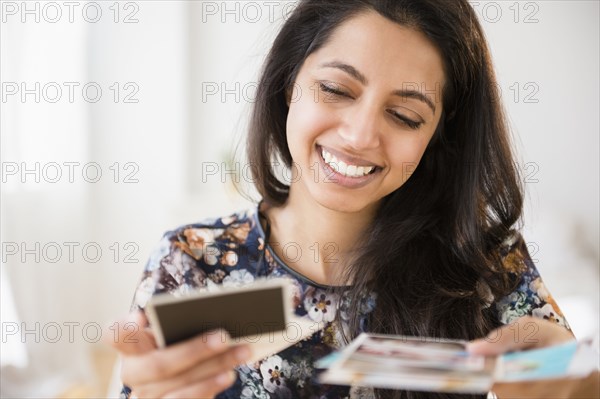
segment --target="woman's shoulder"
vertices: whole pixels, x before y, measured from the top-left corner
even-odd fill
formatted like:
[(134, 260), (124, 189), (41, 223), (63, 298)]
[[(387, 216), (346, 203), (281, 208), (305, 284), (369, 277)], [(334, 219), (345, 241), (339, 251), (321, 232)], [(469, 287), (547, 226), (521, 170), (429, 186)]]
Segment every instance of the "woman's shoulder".
[(207, 217), (195, 222), (181, 225), (165, 232), (157, 248), (164, 250), (169, 247), (174, 247), (179, 249), (196, 260), (204, 260), (211, 264), (215, 253), (211, 253), (211, 249), (220, 247), (223, 249), (227, 248), (236, 249), (248, 245), (251, 236), (255, 236), (253, 242), (258, 237), (262, 236), (262, 232), (256, 216), (257, 208), (247, 208), (219, 217)]
[(528, 271), (532, 271), (536, 268), (533, 264), (529, 264), (530, 257), (527, 243), (519, 230), (511, 230), (508, 235), (500, 245), (497, 250), (501, 260), (503, 268), (507, 271), (516, 275), (520, 275)]
[(503, 268), (515, 277), (516, 281), (515, 288), (511, 293), (497, 301), (495, 305), (498, 312), (499, 320), (504, 324), (510, 323), (523, 316), (528, 315), (552, 321), (567, 328), (569, 326), (561, 310), (543, 281), (537, 266), (537, 259), (533, 259), (530, 252), (536, 251), (537, 247), (536, 243), (528, 243), (520, 232), (515, 230), (507, 238), (498, 249)]
[(224, 279), (231, 279), (241, 275), (246, 276), (264, 242), (263, 234), (256, 213), (256, 207), (237, 211), (221, 217), (207, 217), (196, 222), (180, 225), (164, 233), (161, 239), (151, 252), (145, 266), (132, 305), (143, 308), (151, 296), (158, 293), (168, 292), (174, 295), (182, 295), (193, 290), (222, 283)]
[(219, 230), (234, 229), (242, 225), (250, 226), (255, 224), (257, 210), (256, 206), (248, 208), (237, 210), (223, 216), (216, 217), (212, 216), (205, 217), (194, 222), (179, 225), (172, 229), (165, 232), (164, 236), (171, 237), (182, 234), (186, 235), (186, 231), (198, 230), (199, 229), (221, 231)]

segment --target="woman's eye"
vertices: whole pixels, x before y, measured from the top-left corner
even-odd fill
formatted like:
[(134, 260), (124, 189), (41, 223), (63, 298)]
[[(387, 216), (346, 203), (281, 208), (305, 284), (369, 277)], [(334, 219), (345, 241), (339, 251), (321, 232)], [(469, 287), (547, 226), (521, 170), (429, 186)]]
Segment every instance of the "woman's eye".
[(337, 88), (337, 85), (331, 84), (326, 84), (322, 82), (319, 82), (320, 89), (324, 92), (338, 96), (346, 97), (350, 97), (348, 94), (342, 91)]
[(389, 113), (393, 116), (395, 120), (401, 124), (408, 126), (410, 129), (415, 130), (419, 129), (423, 122), (417, 121), (415, 121), (400, 114), (390, 109)]
[[(399, 124), (406, 126), (413, 130), (419, 129), (423, 122), (413, 120), (402, 115), (398, 113), (393, 110), (388, 111)], [(322, 82), (319, 82), (319, 86), (322, 91), (329, 94), (336, 96), (351, 98), (351, 96), (345, 92), (338, 89), (338, 85), (332, 84), (326, 84)]]

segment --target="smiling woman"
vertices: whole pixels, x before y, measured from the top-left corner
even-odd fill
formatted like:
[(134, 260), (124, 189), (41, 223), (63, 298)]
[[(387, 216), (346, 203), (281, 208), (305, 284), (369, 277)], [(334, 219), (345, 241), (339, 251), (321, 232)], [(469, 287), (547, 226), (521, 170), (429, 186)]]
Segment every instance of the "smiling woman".
[[(361, 331), (475, 340), (506, 324), (522, 321), (544, 331), (537, 347), (572, 339), (567, 322), (543, 283), (518, 230), (524, 198), (514, 164), (506, 123), (496, 95), (496, 81), (484, 36), (472, 7), (464, 0), (348, 0), (302, 0), (276, 37), (262, 71), (248, 136), (247, 155), (261, 200), (255, 209), (180, 227), (166, 234), (147, 265), (134, 300), (134, 308), (144, 309), (149, 296), (163, 291), (181, 295), (191, 289), (216, 284), (247, 284), (259, 276), (290, 278), (295, 286), (294, 301), (296, 315), (327, 323), (323, 331), (257, 363), (247, 363), (248, 347), (229, 348), (225, 343), (208, 345), (202, 336), (166, 349), (156, 349), (151, 333), (145, 333), (137, 343), (114, 343), (123, 356), (124, 396), (173, 397), (363, 397), (368, 393), (345, 387), (319, 385), (314, 378), (313, 361), (344, 345)], [(527, 347), (527, 342), (477, 342), (473, 350), (499, 352)], [(451, 397), (442, 394), (376, 390), (370, 393), (379, 397)], [(279, 180), (273, 166), (278, 158), (295, 173), (289, 185)], [(298, 250), (293, 255), (285, 249), (288, 243)]]
[[(311, 200), (330, 210), (357, 213), (373, 213), (380, 205), (380, 200), (400, 187), (410, 176), (405, 165), (417, 166), (437, 127), (442, 112), (441, 97), (434, 92), (410, 96), (400, 96), (408, 84), (416, 82), (424, 87), (442, 87), (445, 78), (441, 56), (435, 46), (420, 32), (395, 23), (370, 10), (337, 27), (326, 44), (306, 58), (295, 80), (294, 89), (307, 94), (316, 89), (315, 95), (292, 95), (296, 100), (290, 103), (286, 129), (286, 136), (291, 156), (300, 171), (315, 170), (315, 177), (303, 172), (301, 178), (293, 180), (289, 200), (307, 204)], [(348, 171), (355, 175), (357, 167), (363, 167), (363, 176), (349, 176)], [(364, 174), (364, 167), (373, 168), (368, 174)], [(330, 160), (326, 161), (324, 155), (329, 154)]]

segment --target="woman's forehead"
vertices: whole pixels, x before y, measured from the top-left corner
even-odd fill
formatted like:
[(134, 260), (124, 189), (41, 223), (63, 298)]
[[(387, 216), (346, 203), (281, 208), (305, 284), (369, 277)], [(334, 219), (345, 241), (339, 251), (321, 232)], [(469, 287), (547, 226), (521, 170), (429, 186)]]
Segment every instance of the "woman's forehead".
[(412, 28), (395, 23), (375, 12), (364, 12), (344, 22), (333, 31), (331, 36), (324, 45), (308, 57), (305, 64), (311, 71), (326, 69), (325, 65), (330, 64), (335, 61), (352, 66), (365, 77), (368, 85), (379, 84), (399, 89), (403, 86), (420, 87), (428, 91), (443, 87), (445, 78), (442, 57), (436, 46), (422, 33)]

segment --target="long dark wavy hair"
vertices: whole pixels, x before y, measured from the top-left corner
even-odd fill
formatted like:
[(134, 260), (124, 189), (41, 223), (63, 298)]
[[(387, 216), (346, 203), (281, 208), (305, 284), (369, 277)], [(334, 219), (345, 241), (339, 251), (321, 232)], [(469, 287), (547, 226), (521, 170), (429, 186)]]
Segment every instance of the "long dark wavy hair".
[[(368, 331), (383, 333), (464, 339), (480, 338), (501, 324), (486, 299), (491, 294), (498, 299), (514, 290), (515, 280), (502, 266), (498, 249), (520, 220), (523, 202), (523, 190), (511, 150), (508, 128), (498, 96), (495, 76), (487, 43), (475, 13), (466, 0), (301, 0), (280, 30), (263, 67), (251, 119), (247, 144), (247, 155), (257, 190), (266, 202), (275, 206), (284, 204), (289, 194), (289, 186), (277, 178), (277, 174), (270, 165), (278, 158), (291, 168), (292, 162), (286, 138), (286, 122), (288, 111), (286, 92), (294, 83), (299, 70), (307, 57), (326, 43), (337, 26), (362, 12), (374, 11), (394, 22), (423, 32), (442, 54), (447, 82), (442, 92), (443, 114), (433, 138), (412, 176), (398, 189), (384, 198), (374, 220), (364, 235), (365, 240), (346, 267), (346, 280), (352, 284), (350, 303), (359, 303), (367, 292), (377, 293), (377, 307), (368, 315)], [(455, 397), (451, 395), (400, 391), (376, 390), (377, 397), (425, 398)], [(351, 338), (360, 331), (359, 306), (354, 306), (349, 321)]]

